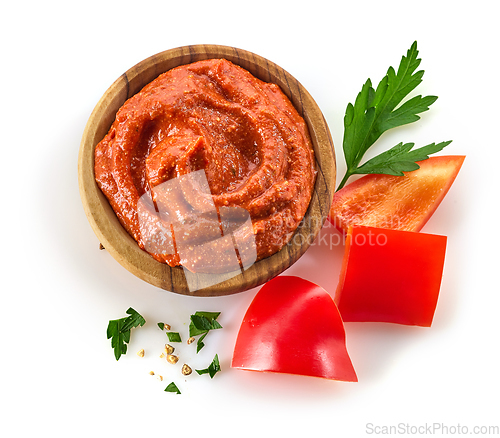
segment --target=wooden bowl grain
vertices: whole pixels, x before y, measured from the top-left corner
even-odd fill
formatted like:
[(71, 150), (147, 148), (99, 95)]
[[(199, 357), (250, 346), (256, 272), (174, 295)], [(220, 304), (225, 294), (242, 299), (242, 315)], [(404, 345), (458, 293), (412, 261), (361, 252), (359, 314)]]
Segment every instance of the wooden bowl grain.
[[(93, 230), (104, 247), (122, 266), (141, 279), (155, 286), (175, 293), (198, 296), (222, 296), (244, 291), (262, 284), (283, 272), (300, 258), (314, 240), (328, 215), (335, 187), (336, 171), (334, 147), (327, 124), (318, 106), (304, 87), (290, 74), (269, 60), (247, 51), (231, 47), (215, 45), (196, 45), (171, 49), (147, 58), (130, 69), (118, 78), (103, 95), (91, 115), (84, 130), (79, 152), (78, 167), (80, 193), (85, 212)], [(317, 175), (313, 196), (305, 217), (289, 244), (284, 246), (278, 253), (257, 262), (240, 274), (214, 285), (191, 292), (181, 267), (172, 268), (153, 259), (150, 255), (143, 251), (121, 225), (107, 200), (96, 184), (94, 172), (94, 152), (96, 146), (108, 131), (118, 110), (123, 103), (159, 75), (177, 66), (212, 58), (224, 58), (244, 68), (261, 80), (277, 84), (288, 97), (307, 123), (315, 152)]]

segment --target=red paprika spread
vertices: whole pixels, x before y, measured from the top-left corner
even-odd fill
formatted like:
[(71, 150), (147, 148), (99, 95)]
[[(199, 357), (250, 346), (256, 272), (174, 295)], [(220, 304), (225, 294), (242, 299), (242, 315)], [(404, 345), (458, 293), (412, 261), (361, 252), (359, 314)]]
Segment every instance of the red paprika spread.
[[(178, 251), (181, 245), (187, 250), (223, 236), (225, 231), (238, 232), (230, 225), (224, 228), (223, 209), (237, 211), (235, 223), (242, 222), (240, 211), (246, 211), (251, 219), (250, 233), (256, 249), (256, 260), (269, 256), (280, 250), (290, 239), (306, 212), (311, 198), (315, 180), (314, 154), (306, 124), (277, 85), (261, 81), (242, 68), (224, 59), (210, 59), (178, 67), (161, 75), (124, 103), (105, 138), (97, 145), (95, 153), (95, 174), (98, 185), (109, 201), (121, 223), (133, 238), (158, 261), (174, 266), (181, 264), (196, 272), (196, 266)], [(171, 184), (160, 191), (161, 186), (196, 171), (204, 171), (203, 179), (209, 185), (196, 196), (198, 182), (191, 181), (189, 191), (181, 180), (177, 185), (182, 193), (181, 200)], [(205, 246), (205, 252), (211, 254), (211, 264), (225, 264), (222, 238), (220, 244)], [(153, 238), (165, 243), (163, 250), (150, 249)], [(203, 205), (192, 216), (198, 198)], [(164, 236), (158, 239), (158, 229), (164, 230)], [(151, 223), (144, 222), (144, 217), (150, 217)], [(210, 213), (210, 205), (216, 207)], [(216, 222), (210, 220), (211, 213)]]

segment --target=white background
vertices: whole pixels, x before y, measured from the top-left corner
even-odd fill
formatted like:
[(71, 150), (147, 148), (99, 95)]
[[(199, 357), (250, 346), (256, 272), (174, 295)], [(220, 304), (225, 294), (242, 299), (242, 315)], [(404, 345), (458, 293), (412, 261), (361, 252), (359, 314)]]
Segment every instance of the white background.
[[(498, 180), (498, 26), (495, 2), (403, 1), (315, 1), (112, 1), (61, 2), (18, 2), (2, 11), (1, 54), (2, 210), (1, 394), (0, 425), (4, 437), (157, 436), (290, 436), (363, 437), (376, 426), (443, 424), (448, 427), (500, 425), (499, 295)], [(396, 66), (413, 41), (417, 39), (425, 78), (418, 91), (440, 97), (419, 122), (383, 136), (373, 152), (380, 152), (402, 141), (414, 141), (417, 146), (450, 139), (454, 141), (442, 154), (468, 155), (450, 192), (423, 231), (448, 235), (447, 255), (440, 297), (432, 328), (421, 328), (382, 324), (346, 324), (347, 345), (360, 381), (355, 384), (299, 376), (253, 373), (229, 368), (239, 324), (257, 290), (221, 298), (193, 298), (162, 291), (132, 276), (104, 251), (92, 231), (81, 206), (77, 178), (77, 157), (81, 136), (92, 109), (111, 83), (129, 68), (150, 55), (179, 46), (201, 43), (230, 45), (262, 55), (286, 69), (308, 89), (324, 113), (335, 141), (340, 180), (345, 166), (342, 153), (343, 113), (369, 76), (377, 84), (390, 65)], [(158, 358), (165, 339), (155, 323), (164, 320), (185, 334), (190, 314), (197, 310), (218, 310), (223, 329), (208, 335), (205, 349), (197, 356), (185, 350), (183, 358), (195, 368), (204, 368), (218, 352), (223, 370), (213, 379), (196, 375), (181, 379), (178, 367), (170, 367)], [(302, 276), (323, 286), (331, 294), (336, 288), (343, 246), (314, 245), (286, 274)], [(123, 317), (130, 306), (141, 312), (149, 323), (133, 332), (128, 354), (117, 362), (105, 334), (108, 320)], [(181, 387), (182, 396), (162, 391), (172, 379)], [(148, 374), (151, 369), (165, 376), (163, 383)], [(147, 355), (141, 359), (134, 353), (144, 347)]]

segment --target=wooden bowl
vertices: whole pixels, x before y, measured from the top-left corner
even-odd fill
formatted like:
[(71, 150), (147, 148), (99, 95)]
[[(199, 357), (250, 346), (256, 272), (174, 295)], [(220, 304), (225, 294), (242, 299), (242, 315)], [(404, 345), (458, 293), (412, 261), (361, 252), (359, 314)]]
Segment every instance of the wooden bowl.
[[(194, 45), (165, 51), (150, 57), (139, 63), (120, 76), (103, 95), (91, 115), (85, 128), (80, 148), (78, 166), (80, 194), (86, 214), (93, 230), (104, 247), (119, 263), (136, 276), (153, 285), (176, 293), (199, 296), (222, 296), (244, 291), (262, 284), (280, 274), (297, 261), (314, 240), (329, 212), (335, 186), (336, 174), (334, 147), (327, 124), (317, 104), (301, 84), (290, 74), (272, 62), (255, 54), (236, 48), (214, 45)], [(142, 250), (121, 225), (105, 197), (96, 184), (94, 173), (94, 152), (96, 146), (108, 131), (118, 110), (125, 101), (162, 73), (180, 65), (211, 58), (224, 58), (244, 68), (261, 80), (277, 84), (288, 97), (305, 120), (308, 126), (315, 152), (316, 164), (318, 172), (312, 199), (305, 217), (289, 244), (273, 255), (257, 262), (240, 274), (211, 286), (190, 292), (182, 267), (172, 268), (153, 259), (149, 254)]]

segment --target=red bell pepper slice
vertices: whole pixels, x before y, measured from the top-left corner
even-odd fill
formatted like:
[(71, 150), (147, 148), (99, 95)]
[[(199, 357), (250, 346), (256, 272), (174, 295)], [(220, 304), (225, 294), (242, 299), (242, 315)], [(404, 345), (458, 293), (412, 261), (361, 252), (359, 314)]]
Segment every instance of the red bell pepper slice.
[(377, 174), (367, 175), (357, 180), (335, 193), (331, 207), (329, 220), (338, 230), (346, 234), (350, 225), (359, 225), (410, 231), (420, 231), (439, 205), (453, 183), (463, 163), (465, 156), (436, 156), (420, 162), (420, 169), (410, 172), (406, 172), (404, 176), (379, 175)]
[(239, 331), (232, 360), (232, 367), (240, 369), (304, 375), (344, 381), (358, 381), (346, 348), (344, 326), (338, 310), (331, 297), (324, 289), (302, 278), (290, 276), (279, 276), (265, 284), (254, 298), (245, 315)]
[(430, 327), (436, 309), (443, 270), (447, 237), (439, 235), (358, 226), (349, 228), (339, 284), (334, 298), (344, 322), (385, 322)]

